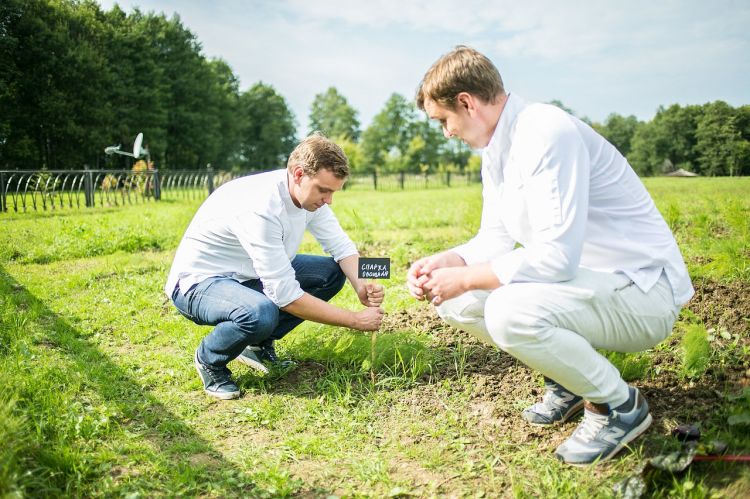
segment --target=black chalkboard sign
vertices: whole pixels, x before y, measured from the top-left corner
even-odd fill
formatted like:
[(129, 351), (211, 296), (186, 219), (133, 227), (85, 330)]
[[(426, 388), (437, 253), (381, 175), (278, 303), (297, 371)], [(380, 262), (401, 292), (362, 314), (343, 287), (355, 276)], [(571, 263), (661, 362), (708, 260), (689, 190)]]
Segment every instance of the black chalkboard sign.
[(371, 258), (359, 257), (358, 276), (361, 279), (390, 279), (390, 258)]

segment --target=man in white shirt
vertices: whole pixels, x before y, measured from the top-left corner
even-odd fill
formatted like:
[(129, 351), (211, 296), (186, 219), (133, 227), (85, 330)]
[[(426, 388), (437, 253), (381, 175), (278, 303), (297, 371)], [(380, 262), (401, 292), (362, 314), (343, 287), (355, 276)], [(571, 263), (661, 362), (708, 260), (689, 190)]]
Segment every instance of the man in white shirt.
[(407, 285), (414, 298), (431, 300), (444, 320), (506, 351), (545, 376), (546, 391), (541, 402), (526, 409), (521, 416), (532, 424), (555, 424), (569, 419), (584, 410), (584, 419), (570, 438), (556, 449), (556, 457), (568, 463), (582, 465), (609, 459), (648, 428), (652, 420), (647, 403), (637, 389), (626, 384), (615, 367), (595, 349), (631, 352), (649, 349), (668, 336), (682, 306), (694, 292), (674, 237), (626, 159), (591, 127), (554, 106), (526, 102), (516, 95), (505, 92), (499, 72), (489, 59), (471, 48), (460, 46), (439, 59), (426, 73), (417, 93), (417, 105), (441, 124), (446, 137), (457, 136), (473, 148), (482, 148), (483, 207), (480, 230), (468, 243), (416, 261), (408, 271)]
[[(233, 399), (241, 395), (226, 364), (235, 358), (256, 369), (267, 372), (264, 362), (278, 363), (273, 342), (281, 338), (304, 320), (368, 331), (379, 329), (383, 316), (383, 287), (357, 279), (358, 251), (342, 229), (329, 206), (334, 193), (342, 188), (349, 173), (348, 161), (341, 148), (317, 132), (303, 140), (290, 155), (287, 168), (236, 179), (221, 186), (202, 204), (188, 227), (178, 248), (164, 289), (179, 311), (197, 324), (216, 326), (202, 341), (194, 354), (194, 362), (208, 394), (220, 399)], [(359, 311), (346, 310), (326, 303), (342, 289), (347, 277), (365, 308)], [(296, 254), (306, 230), (310, 231), (330, 257)]]

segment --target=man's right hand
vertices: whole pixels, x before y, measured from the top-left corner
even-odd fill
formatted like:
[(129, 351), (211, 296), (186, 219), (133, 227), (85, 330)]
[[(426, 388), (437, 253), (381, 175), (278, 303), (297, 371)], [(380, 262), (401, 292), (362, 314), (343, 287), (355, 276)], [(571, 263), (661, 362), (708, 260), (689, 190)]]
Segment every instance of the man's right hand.
[(440, 253), (419, 259), (413, 263), (407, 273), (407, 287), (411, 295), (418, 300), (424, 300), (427, 296), (427, 290), (423, 286), (429, 279), (429, 274), (435, 269), (447, 267), (457, 267), (466, 265), (465, 261), (458, 254), (451, 251), (445, 251)]
[(379, 307), (368, 307), (360, 311), (354, 313), (354, 320), (352, 326), (352, 328), (363, 331), (374, 331), (379, 329), (384, 316), (384, 310)]

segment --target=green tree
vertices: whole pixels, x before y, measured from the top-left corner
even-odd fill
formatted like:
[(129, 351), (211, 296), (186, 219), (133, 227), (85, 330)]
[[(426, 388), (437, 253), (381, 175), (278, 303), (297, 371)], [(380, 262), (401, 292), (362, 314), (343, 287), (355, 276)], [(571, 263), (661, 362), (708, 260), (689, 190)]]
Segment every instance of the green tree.
[(296, 128), (293, 114), (283, 97), (276, 92), (272, 86), (259, 82), (254, 85), (240, 96), (241, 124), (239, 155), (239, 162), (243, 168), (251, 170), (268, 170), (283, 167), (286, 160), (296, 144)]
[(739, 168), (736, 175), (750, 175), (750, 105), (745, 105), (736, 109), (736, 125), (741, 139), (736, 152), (737, 156), (737, 161)]
[(212, 76), (212, 84), (209, 95), (209, 106), (212, 111), (213, 121), (207, 146), (207, 154), (214, 168), (229, 170), (236, 163), (240, 140), (240, 121), (239, 104), (240, 100), (239, 81), (225, 61), (216, 59), (209, 62), (209, 66)]
[(312, 104), (309, 119), (309, 130), (314, 131), (320, 131), (329, 137), (344, 137), (357, 143), (360, 135), (359, 124), (356, 110), (349, 105), (345, 97), (339, 93), (335, 87), (329, 87), (325, 93), (316, 94)]
[(18, 47), (19, 41), (17, 35), (14, 31), (14, 27), (18, 24), (22, 14), (22, 0), (9, 0), (0, 4), (0, 168), (4, 168), (3, 160), (7, 154), (8, 142), (10, 135), (13, 113), (11, 112), (13, 104), (16, 100), (16, 95), (18, 91), (19, 71), (15, 60), (18, 54)]
[(405, 153), (405, 163), (404, 168), (410, 172), (436, 170), (440, 164), (450, 163), (453, 158), (446, 160), (445, 153), (451, 151), (452, 142), (460, 143), (456, 141), (446, 141), (439, 126), (427, 118), (419, 119), (418, 113), (410, 124), (408, 134), (411, 138)]
[[(164, 69), (158, 62), (160, 57), (159, 47), (153, 38), (161, 22), (152, 15), (145, 15), (136, 9), (130, 17), (116, 5), (105, 16), (108, 31), (106, 51), (111, 79), (108, 94), (111, 116), (107, 139), (103, 145), (114, 143), (129, 144), (137, 133), (142, 132), (151, 157), (159, 168), (165, 168), (164, 159), (167, 143), (168, 118), (167, 103), (170, 93), (170, 87), (165, 76)], [(123, 168), (129, 166), (130, 160), (121, 156), (112, 156), (106, 159), (109, 165)]]
[(698, 118), (695, 135), (696, 139), (695, 151), (699, 161), (701, 173), (711, 176), (726, 175), (733, 176), (740, 172), (739, 158), (742, 146), (742, 137), (737, 125), (737, 113), (733, 108), (723, 101), (716, 102), (704, 105), (702, 109), (702, 115)]
[(682, 107), (676, 104), (666, 108), (660, 107), (653, 120), (637, 128), (631, 143), (631, 151), (627, 158), (638, 174), (646, 176), (662, 173), (666, 170), (680, 168), (690, 171), (695, 171), (696, 165), (696, 159), (694, 155), (696, 122), (701, 110), (699, 106), (690, 106)]
[(111, 108), (106, 98), (109, 81), (108, 64), (99, 47), (103, 44), (104, 31), (98, 5), (89, 1), (80, 3), (33, 0), (22, 2), (11, 1), (3, 4), (1, 43), (9, 51), (3, 53), (4, 65), (0, 95), (3, 105), (0, 132), (3, 136), (0, 152), (4, 165), (15, 168), (77, 168), (96, 159), (92, 145), (104, 143)]
[(604, 125), (595, 127), (606, 139), (616, 147), (623, 156), (627, 156), (631, 150), (631, 142), (640, 123), (636, 117), (632, 115), (625, 117), (613, 112), (607, 118)]
[(130, 144), (138, 132), (143, 132), (146, 144), (160, 169), (169, 166), (191, 168), (213, 161), (223, 164), (237, 151), (236, 116), (238, 94), (236, 79), (226, 64), (206, 60), (194, 35), (182, 25), (178, 17), (168, 20), (163, 15), (143, 14), (137, 9), (129, 16), (117, 6), (105, 13), (94, 0), (8, 0), (0, 5), (0, 164), (13, 168), (80, 168), (86, 165), (97, 166), (129, 167), (132, 161), (121, 156), (112, 156), (103, 161), (103, 147), (116, 143)]
[(176, 15), (168, 20), (163, 16), (151, 16), (154, 38), (158, 52), (158, 63), (164, 70), (164, 77), (169, 89), (165, 104), (168, 112), (167, 131), (167, 141), (163, 160), (169, 168), (196, 168), (203, 167), (213, 159), (209, 152), (211, 148), (209, 141), (216, 136), (214, 132), (217, 122), (210, 106), (211, 101), (212, 73), (208, 63), (200, 52), (200, 45), (193, 34), (181, 24), (180, 17)]
[(345, 136), (331, 138), (336, 144), (340, 146), (348, 159), (350, 169), (354, 172), (359, 172), (362, 168), (362, 156), (360, 144)]
[(464, 170), (472, 151), (459, 140), (446, 140), (440, 126), (419, 113), (414, 105), (399, 94), (393, 93), (381, 111), (375, 116), (372, 122), (362, 135), (361, 147), (362, 159), (366, 170), (380, 169), (386, 171), (403, 171), (418, 172), (444, 170)]
[[(362, 153), (364, 166), (367, 170), (400, 168), (404, 166), (400, 159), (406, 154), (414, 132), (413, 124), (417, 119), (416, 108), (401, 95), (394, 92), (390, 97), (380, 112), (374, 117), (372, 122), (362, 135)], [(389, 162), (385, 160), (390, 156)]]

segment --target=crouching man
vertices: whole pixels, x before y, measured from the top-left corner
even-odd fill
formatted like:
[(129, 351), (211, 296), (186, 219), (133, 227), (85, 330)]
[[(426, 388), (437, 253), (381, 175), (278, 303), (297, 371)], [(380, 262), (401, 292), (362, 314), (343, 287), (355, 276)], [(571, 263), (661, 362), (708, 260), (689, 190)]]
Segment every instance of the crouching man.
[[(233, 359), (266, 373), (267, 365), (279, 362), (273, 345), (304, 320), (367, 331), (379, 329), (383, 316), (383, 287), (359, 280), (357, 276), (358, 251), (342, 229), (330, 207), (334, 193), (341, 189), (349, 174), (348, 161), (341, 148), (320, 134), (313, 134), (301, 142), (290, 155), (287, 168), (240, 178), (222, 185), (201, 205), (186, 231), (177, 250), (164, 290), (179, 311), (196, 324), (215, 326), (195, 350), (194, 362), (207, 394), (220, 399), (232, 399), (241, 396), (238, 388), (227, 365)], [(358, 311), (347, 310), (326, 303), (341, 290), (347, 277), (365, 308)], [(307, 229), (331, 257), (296, 254)]]
[(441, 124), (446, 137), (457, 136), (473, 148), (482, 149), (483, 208), (479, 233), (466, 244), (416, 261), (408, 272), (408, 286), (414, 298), (431, 300), (445, 321), (503, 349), (545, 377), (546, 391), (542, 401), (524, 410), (523, 417), (533, 424), (552, 425), (584, 412), (583, 420), (570, 438), (556, 449), (556, 456), (570, 464), (586, 464), (610, 458), (649, 427), (652, 420), (646, 400), (637, 389), (625, 383), (617, 369), (597, 349), (633, 352), (649, 349), (669, 336), (680, 309), (694, 292), (674, 236), (626, 159), (591, 127), (554, 106), (528, 102), (504, 89), (500, 74), (489, 59), (469, 47), (460, 47), (439, 59), (427, 72), (418, 90), (417, 105)]

